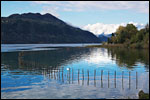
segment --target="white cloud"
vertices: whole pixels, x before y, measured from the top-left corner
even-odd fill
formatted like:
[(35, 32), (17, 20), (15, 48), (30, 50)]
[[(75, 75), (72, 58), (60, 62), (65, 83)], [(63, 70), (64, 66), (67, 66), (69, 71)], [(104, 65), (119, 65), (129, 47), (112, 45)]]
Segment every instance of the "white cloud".
[(149, 1), (34, 1), (34, 3), (40, 4), (44, 4), (51, 5), (59, 7), (60, 10), (69, 11), (78, 11), (93, 10), (126, 10), (128, 9), (133, 10), (137, 12), (144, 13), (149, 13)]
[[(149, 1), (32, 1), (37, 4), (41, 4), (43, 7), (43, 11), (41, 12), (42, 14), (46, 13), (50, 13), (57, 17), (60, 15), (56, 12), (59, 11), (68, 11), (66, 12), (75, 11), (84, 11), (93, 10), (97, 11), (108, 10), (130, 10), (141, 13), (145, 13), (149, 14)], [(96, 35), (98, 35), (104, 32), (105, 34), (109, 34), (116, 31), (116, 30), (120, 25), (124, 26), (128, 23), (113, 24), (95, 23), (97, 24), (89, 24), (81, 28), (87, 30), (88, 30), (95, 34)], [(137, 23), (132, 22), (128, 22), (131, 23), (132, 23), (140, 29), (145, 25)]]
[(53, 1), (32, 1), (38, 4), (57, 4), (59, 2)]
[(67, 11), (73, 11), (73, 10), (69, 8), (65, 8), (62, 10)]
[(44, 14), (49, 13), (57, 17), (59, 17), (59, 15), (56, 11), (58, 10), (58, 7), (46, 6), (44, 6), (42, 11), (41, 14)]
[[(114, 24), (107, 24), (101, 23), (97, 23), (95, 24), (89, 24), (85, 26), (82, 27), (82, 29), (87, 30), (93, 33), (97, 36), (103, 33), (106, 34), (110, 34), (117, 31), (116, 30), (121, 24), (121, 26), (125, 26), (129, 23)], [(133, 22), (129, 22), (130, 25), (132, 23), (133, 24), (139, 29), (143, 28), (145, 25), (143, 24), (141, 24)]]

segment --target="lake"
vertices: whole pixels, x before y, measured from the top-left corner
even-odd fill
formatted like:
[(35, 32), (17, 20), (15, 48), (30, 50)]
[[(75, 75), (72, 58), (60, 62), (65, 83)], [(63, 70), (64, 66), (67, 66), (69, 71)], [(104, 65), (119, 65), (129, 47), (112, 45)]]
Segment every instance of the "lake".
[[(1, 99), (8, 99), (49, 99), (119, 99), (138, 98), (138, 94), (141, 89), (146, 93), (149, 93), (149, 50), (145, 49), (134, 49), (112, 48), (86, 48), (85, 46), (91, 44), (1, 44)], [(99, 45), (98, 43), (93, 45)]]

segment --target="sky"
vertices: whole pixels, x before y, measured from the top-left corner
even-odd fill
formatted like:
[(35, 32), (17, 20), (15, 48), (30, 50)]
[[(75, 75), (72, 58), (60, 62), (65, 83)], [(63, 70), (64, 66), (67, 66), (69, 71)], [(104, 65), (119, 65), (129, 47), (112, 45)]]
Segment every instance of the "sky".
[(103, 34), (101, 33), (109, 34), (116, 31), (117, 28), (121, 25), (125, 26), (126, 24), (131, 23), (137, 26), (138, 29), (144, 28), (145, 24), (149, 23), (149, 1), (1, 1), (1, 15), (2, 17), (6, 17), (12, 14), (17, 13), (21, 14), (30, 12), (35, 13), (40, 13), (42, 14), (49, 13), (55, 16), (73, 26), (79, 27), (85, 30), (91, 31), (92, 32), (96, 35)]

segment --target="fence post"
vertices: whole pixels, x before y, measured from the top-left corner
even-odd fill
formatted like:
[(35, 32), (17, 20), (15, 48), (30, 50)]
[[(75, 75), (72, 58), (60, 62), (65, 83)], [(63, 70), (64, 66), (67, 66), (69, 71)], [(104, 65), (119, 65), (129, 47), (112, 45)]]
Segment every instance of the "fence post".
[(131, 78), (130, 74), (131, 72), (129, 70), (129, 90), (130, 88)]
[(73, 67), (72, 69), (72, 85), (73, 83)]
[(87, 70), (88, 76), (87, 85), (89, 85), (89, 70)]
[(62, 82), (64, 82), (63, 75), (63, 67), (62, 70)]
[(78, 84), (80, 84), (79, 76), (80, 74), (80, 69), (78, 69)]
[(114, 81), (115, 87), (116, 89), (116, 70), (114, 76)]
[(68, 74), (69, 78), (69, 85), (70, 83), (70, 67), (69, 70), (69, 76)]
[(136, 90), (138, 87), (138, 74), (136, 70)]
[(96, 70), (94, 70), (94, 86), (96, 86)]
[(109, 70), (108, 72), (108, 89), (109, 87)]
[(103, 81), (102, 83), (103, 75), (103, 70), (101, 70), (101, 88), (103, 88)]
[(84, 84), (84, 70), (82, 69), (83, 78), (82, 83), (83, 86)]
[(124, 89), (123, 82), (123, 80), (124, 76), (123, 78), (124, 72), (123, 70), (122, 73), (122, 89)]

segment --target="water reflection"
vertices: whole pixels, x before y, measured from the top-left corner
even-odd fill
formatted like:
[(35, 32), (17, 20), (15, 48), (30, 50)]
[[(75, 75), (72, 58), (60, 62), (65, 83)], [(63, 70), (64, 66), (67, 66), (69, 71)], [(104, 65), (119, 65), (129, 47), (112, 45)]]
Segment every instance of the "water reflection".
[[(101, 48), (84, 48), (61, 48), (57, 50), (35, 51), (8, 52), (1, 53), (1, 90), (2, 98), (21, 98), (19, 95), (23, 92), (22, 98), (81, 98), (129, 98), (127, 97), (134, 98), (138, 98), (137, 94), (141, 89), (145, 92), (149, 93), (149, 84), (147, 84), (149, 81), (149, 50), (123, 49), (113, 49), (107, 48), (109, 49)], [(71, 88), (73, 90), (67, 90)], [(70, 92), (63, 92), (68, 91)], [(48, 92), (51, 91), (51, 93)], [(32, 96), (29, 95), (32, 94)]]
[(143, 64), (145, 69), (148, 70), (149, 70), (149, 51), (147, 50), (126, 49), (115, 49), (93, 48), (65, 48), (63, 49), (51, 51), (46, 51), (28, 52), (19, 52), (5, 53), (1, 53), (2, 63), (3, 64), (11, 66), (10, 69), (23, 68), (25, 69), (30, 68), (36, 68), (40, 69), (44, 67), (45, 68), (49, 67), (52, 68), (58, 68), (61, 66), (63, 66), (71, 64), (75, 62), (82, 61), (80, 60), (84, 61), (89, 64), (94, 64), (99, 67), (101, 67), (108, 64), (112, 64), (116, 63), (118, 66), (116, 67), (125, 67), (131, 69), (136, 68), (139, 63)]
[(124, 66), (131, 69), (134, 68), (134, 67), (138, 62), (146, 64), (145, 65), (145, 67), (148, 71), (149, 67), (149, 50), (141, 49), (133, 49), (117, 48), (108, 48), (108, 55), (113, 57), (112, 58), (112, 59), (116, 59), (116, 63), (121, 67), (125, 67)]
[(2, 60), (1, 59), (2, 63), (3, 64), (13, 66), (9, 68), (11, 69), (12, 67), (12, 69), (21, 68), (25, 69), (32, 68), (32, 69), (36, 67), (36, 68), (40, 69), (44, 67), (45, 68), (49, 67), (52, 68), (57, 68), (63, 65), (69, 64), (70, 63), (74, 60), (79, 60), (81, 58), (82, 54), (83, 54), (87, 53), (88, 55), (89, 49), (77, 48), (79, 49), (68, 48), (64, 48), (66, 49), (62, 49), (54, 51), (43, 51), (31, 52), (33, 51), (29, 52), (19, 52), (5, 53), (1, 53), (2, 55), (1, 54)]

